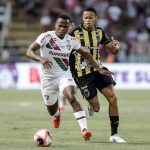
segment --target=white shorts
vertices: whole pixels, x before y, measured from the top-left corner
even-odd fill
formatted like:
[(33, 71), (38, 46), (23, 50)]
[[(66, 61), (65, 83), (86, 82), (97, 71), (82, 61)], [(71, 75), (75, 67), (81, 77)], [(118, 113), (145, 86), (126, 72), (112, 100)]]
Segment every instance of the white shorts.
[(41, 87), (44, 103), (49, 106), (50, 106), (56, 103), (60, 94), (61, 95), (63, 96), (63, 90), (68, 86), (72, 85), (76, 87), (76, 85), (73, 78), (72, 77), (71, 73), (68, 70), (66, 73), (61, 76), (53, 78), (53, 79), (46, 78), (42, 77), (41, 82)]

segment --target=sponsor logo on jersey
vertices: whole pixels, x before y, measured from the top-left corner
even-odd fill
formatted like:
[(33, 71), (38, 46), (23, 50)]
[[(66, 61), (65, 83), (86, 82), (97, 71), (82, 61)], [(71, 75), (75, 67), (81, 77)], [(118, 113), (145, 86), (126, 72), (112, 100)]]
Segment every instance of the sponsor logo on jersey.
[(49, 50), (49, 54), (53, 55), (54, 56), (67, 57), (68, 58), (69, 57), (69, 53), (61, 53), (50, 51)]

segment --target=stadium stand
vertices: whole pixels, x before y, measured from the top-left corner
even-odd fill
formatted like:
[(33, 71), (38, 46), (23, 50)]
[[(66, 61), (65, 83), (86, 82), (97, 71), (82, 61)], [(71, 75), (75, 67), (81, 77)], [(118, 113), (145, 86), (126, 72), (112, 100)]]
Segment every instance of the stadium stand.
[[(49, 29), (52, 30), (54, 26), (53, 22), (58, 14), (63, 12), (69, 14), (75, 24), (81, 23), (81, 16), (82, 10), (86, 7), (91, 6), (96, 8), (98, 13), (98, 19), (97, 24), (103, 28), (110, 36), (114, 34), (114, 37), (120, 41), (121, 45), (121, 49), (117, 57), (115, 57), (106, 52), (103, 48), (100, 48), (102, 55), (104, 61), (113, 62), (150, 62), (150, 1), (148, 0), (91, 0), (27, 0), (8, 0), (9, 5), (7, 5), (10, 9), (6, 9), (8, 18), (7, 23), (5, 30), (0, 30), (4, 32), (3, 33), (1, 38), (3, 39), (0, 49), (1, 49), (1, 58), (3, 57), (5, 59), (0, 59), (0, 62), (9, 62), (9, 63), (18, 61), (20, 62), (29, 61), (25, 56), (26, 50), (29, 44), (42, 32)], [(0, 9), (1, 12), (1, 6)]]
[(4, 1), (6, 0), (1, 0), (0, 3), (0, 46), (3, 46), (4, 45), (4, 41), (5, 37), (8, 33), (8, 30), (10, 25), (11, 19), (11, 3), (9, 2)]

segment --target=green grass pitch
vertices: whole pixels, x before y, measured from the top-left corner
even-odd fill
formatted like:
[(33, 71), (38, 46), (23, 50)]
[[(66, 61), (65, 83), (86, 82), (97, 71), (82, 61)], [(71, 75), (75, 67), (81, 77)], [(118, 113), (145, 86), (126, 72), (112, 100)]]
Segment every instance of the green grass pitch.
[[(95, 114), (93, 117), (89, 117), (87, 111), (87, 103), (82, 98), (78, 92), (78, 97), (86, 112), (87, 116), (88, 124), (88, 128), (93, 132), (93, 136), (89, 142), (84, 142), (80, 133), (80, 129), (78, 124), (73, 115), (72, 110), (69, 104), (65, 107), (65, 112), (61, 116), (61, 125), (59, 129), (54, 129), (52, 125), (50, 116), (48, 114), (42, 98), (40, 90), (0, 90), (0, 150), (35, 150), (39, 149), (62, 150), (150, 150), (150, 90), (121, 90), (116, 91), (118, 98), (118, 102), (120, 114), (120, 121), (119, 132), (120, 136), (127, 140), (127, 144), (119, 144), (109, 143), (108, 141), (110, 133), (109, 119), (107, 114), (108, 110), (108, 103), (102, 95), (100, 96), (101, 110), (100, 112)], [(54, 140), (51, 146), (46, 148), (40, 148), (36, 147), (33, 141), (33, 136), (36, 131), (42, 128), (48, 128), (53, 135)]]

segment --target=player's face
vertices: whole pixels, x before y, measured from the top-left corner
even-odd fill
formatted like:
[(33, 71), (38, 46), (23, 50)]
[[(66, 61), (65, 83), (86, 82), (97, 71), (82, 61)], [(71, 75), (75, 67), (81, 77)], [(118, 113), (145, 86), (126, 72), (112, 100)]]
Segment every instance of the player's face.
[(94, 12), (90, 11), (84, 11), (83, 13), (82, 20), (83, 18), (83, 23), (84, 27), (88, 30), (92, 30), (95, 26), (97, 17), (96, 16)]
[(56, 21), (55, 28), (56, 34), (59, 38), (63, 39), (64, 37), (67, 33), (69, 29), (70, 25), (70, 21), (65, 19), (60, 18)]

